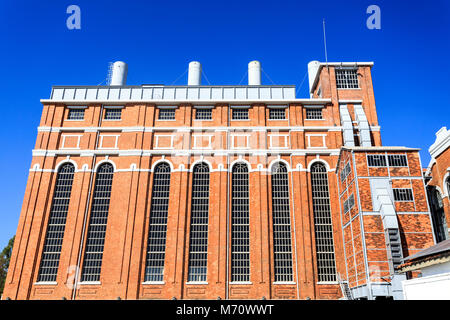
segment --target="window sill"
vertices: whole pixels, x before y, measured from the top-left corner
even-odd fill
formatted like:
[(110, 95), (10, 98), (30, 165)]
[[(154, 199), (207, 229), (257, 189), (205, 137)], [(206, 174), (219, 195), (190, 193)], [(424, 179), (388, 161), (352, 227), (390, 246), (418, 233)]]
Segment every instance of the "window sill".
[(165, 283), (165, 281), (145, 281), (140, 284), (144, 285), (164, 285)]
[(292, 282), (288, 281), (289, 282), (273, 282), (273, 285), (296, 285), (296, 282)]
[(47, 281), (43, 281), (39, 282), (35, 282), (34, 285), (57, 285), (57, 282), (49, 281), (45, 282)]
[(189, 281), (191, 282), (187, 282), (184, 284), (189, 285), (208, 285), (208, 282), (206, 281)]
[(318, 285), (337, 285), (340, 283), (337, 281), (325, 281), (321, 282), (317, 282)]
[(254, 284), (250, 281), (246, 281), (238, 282), (240, 281), (236, 281), (234, 282), (229, 282), (230, 285), (251, 285)]
[(99, 281), (83, 281), (85, 282), (80, 282), (76, 284), (78, 285), (101, 285), (101, 282)]

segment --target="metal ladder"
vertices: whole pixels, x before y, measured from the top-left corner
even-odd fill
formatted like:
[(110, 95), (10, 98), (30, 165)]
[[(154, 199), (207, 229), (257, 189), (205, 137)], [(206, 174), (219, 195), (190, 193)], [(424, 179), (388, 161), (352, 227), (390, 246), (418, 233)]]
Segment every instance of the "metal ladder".
[(341, 291), (346, 301), (347, 300), (353, 300), (353, 297), (347, 281), (343, 280), (339, 274), (337, 274), (337, 278), (341, 289)]

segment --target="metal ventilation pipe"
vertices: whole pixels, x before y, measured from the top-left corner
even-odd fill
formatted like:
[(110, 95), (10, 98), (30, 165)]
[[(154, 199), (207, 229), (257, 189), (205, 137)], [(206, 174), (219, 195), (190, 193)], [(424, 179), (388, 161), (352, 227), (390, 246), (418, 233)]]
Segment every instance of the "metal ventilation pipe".
[(259, 61), (251, 61), (248, 65), (248, 85), (261, 85), (261, 65)]
[(318, 61), (312, 61), (308, 63), (308, 67), (309, 83), (309, 88), (311, 92), (311, 90), (315, 79), (320, 66), (320, 62)]
[(202, 70), (201, 67), (201, 63), (197, 61), (193, 61), (189, 63), (188, 80), (188, 85), (198, 86), (201, 85), (201, 74)]
[(126, 82), (128, 67), (126, 63), (121, 61), (115, 61), (112, 67), (112, 72), (110, 85), (113, 86), (122, 86), (126, 85)]

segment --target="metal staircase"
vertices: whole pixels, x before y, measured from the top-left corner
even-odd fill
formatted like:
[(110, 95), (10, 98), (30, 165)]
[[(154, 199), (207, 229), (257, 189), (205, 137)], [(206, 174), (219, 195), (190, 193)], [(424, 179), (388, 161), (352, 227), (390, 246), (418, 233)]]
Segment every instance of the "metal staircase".
[(341, 290), (341, 291), (345, 300), (353, 300), (353, 297), (347, 281), (342, 279), (340, 275), (338, 274), (337, 273), (337, 277)]

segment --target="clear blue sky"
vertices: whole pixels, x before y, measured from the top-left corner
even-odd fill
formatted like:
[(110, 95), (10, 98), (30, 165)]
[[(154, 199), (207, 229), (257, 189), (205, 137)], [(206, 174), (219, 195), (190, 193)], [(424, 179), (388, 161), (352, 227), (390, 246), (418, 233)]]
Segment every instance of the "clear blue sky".
[[(276, 84), (301, 84), (310, 60), (324, 61), (322, 19), (326, 18), (329, 61), (374, 61), (373, 76), (376, 102), (384, 145), (400, 145), (422, 148), (422, 165), (427, 166), (430, 158), (427, 152), (429, 146), (434, 142), (435, 132), (443, 126), (450, 127), (450, 6), (448, 0), (411, 1), (377, 0), (329, 1), (261, 1), (232, 0), (224, 1), (129, 1), (81, 0), (65, 1), (61, 0), (45, 1), (0, 0), (0, 57), (1, 65), (0, 85), (3, 120), (0, 141), (0, 206), (1, 210), (0, 235), (0, 250), (16, 230), (42, 109), (39, 99), (49, 97), (52, 85), (96, 85), (105, 80), (109, 61), (123, 60), (129, 64), (128, 84), (137, 85), (148, 83), (172, 84), (186, 69), (189, 61), (199, 60), (211, 84), (238, 84), (244, 75), (249, 61), (260, 60), (264, 70)], [(367, 6), (377, 4), (381, 9), (381, 30), (370, 30), (366, 28)], [(67, 7), (74, 4), (81, 8), (81, 30), (68, 30), (66, 26)], [(306, 78), (297, 96), (301, 98), (308, 98), (308, 81)], [(188, 78), (184, 76), (174, 84), (185, 84)], [(263, 83), (271, 84), (270, 80), (263, 77)]]

